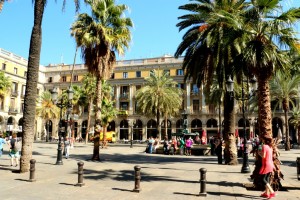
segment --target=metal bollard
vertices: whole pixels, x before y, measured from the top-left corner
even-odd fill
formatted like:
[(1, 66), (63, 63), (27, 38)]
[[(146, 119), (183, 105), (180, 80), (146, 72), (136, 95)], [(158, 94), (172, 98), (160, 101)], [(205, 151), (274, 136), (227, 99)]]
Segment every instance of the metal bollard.
[(296, 163), (297, 165), (296, 164), (297, 168), (297, 177), (299, 181), (300, 179), (300, 157), (297, 157)]
[(135, 185), (133, 191), (134, 192), (140, 193), (139, 192), (141, 191), (140, 187), (141, 173), (140, 175), (141, 167), (137, 165), (138, 166), (134, 166), (135, 174)]
[(205, 168), (201, 168), (200, 170), (199, 168), (200, 174), (200, 191), (199, 196), (207, 196), (206, 189), (206, 174), (207, 170)]
[(35, 176), (35, 166), (36, 160), (35, 159), (31, 159), (30, 162), (30, 174), (29, 181), (31, 182), (35, 182), (36, 181)]
[(81, 187), (85, 185), (83, 182), (83, 167), (84, 163), (81, 161), (77, 163), (78, 167), (78, 183), (74, 185), (76, 186), (80, 186)]

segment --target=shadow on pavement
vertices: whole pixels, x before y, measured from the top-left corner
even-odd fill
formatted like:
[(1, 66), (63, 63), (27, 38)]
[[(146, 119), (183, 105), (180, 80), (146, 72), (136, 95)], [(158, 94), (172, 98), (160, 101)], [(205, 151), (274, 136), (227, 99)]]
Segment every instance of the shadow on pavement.
[(134, 191), (126, 189), (118, 188), (112, 188), (112, 190), (122, 191), (127, 192), (132, 192)]
[(186, 193), (176, 192), (172, 193), (175, 194), (179, 195), (192, 196), (200, 196), (197, 194)]

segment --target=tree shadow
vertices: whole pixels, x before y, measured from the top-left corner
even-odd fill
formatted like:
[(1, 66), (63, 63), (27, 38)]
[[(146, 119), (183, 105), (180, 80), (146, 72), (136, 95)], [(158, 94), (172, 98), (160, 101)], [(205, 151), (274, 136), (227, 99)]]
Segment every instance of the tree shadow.
[(207, 192), (208, 195), (221, 196), (221, 195), (224, 196), (233, 197), (237, 197), (251, 199), (262, 199), (262, 197), (252, 195), (248, 195), (241, 193), (237, 193), (221, 192)]

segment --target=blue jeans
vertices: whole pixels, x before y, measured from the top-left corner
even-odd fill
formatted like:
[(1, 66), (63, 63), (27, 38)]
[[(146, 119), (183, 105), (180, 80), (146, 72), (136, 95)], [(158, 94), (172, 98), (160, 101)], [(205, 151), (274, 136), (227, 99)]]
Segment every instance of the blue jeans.
[(151, 154), (152, 154), (153, 146), (153, 144), (151, 143), (148, 144), (149, 152)]

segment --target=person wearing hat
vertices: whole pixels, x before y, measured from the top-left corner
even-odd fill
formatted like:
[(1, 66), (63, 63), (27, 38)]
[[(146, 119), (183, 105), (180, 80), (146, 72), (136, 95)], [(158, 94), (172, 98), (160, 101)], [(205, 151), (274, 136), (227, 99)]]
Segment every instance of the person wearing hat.
[(260, 169), (259, 174), (264, 175), (263, 181), (265, 185), (265, 191), (260, 195), (263, 197), (265, 197), (269, 199), (275, 197), (275, 193), (270, 184), (270, 177), (275, 167), (273, 161), (273, 155), (272, 142), (272, 138), (270, 137), (264, 137), (261, 146), (260, 145), (258, 149), (258, 153), (262, 158), (262, 165)]

